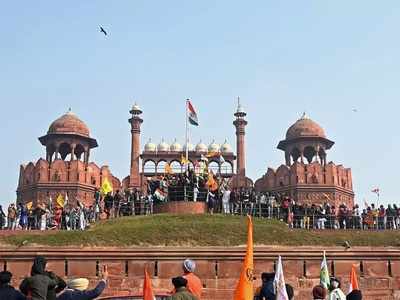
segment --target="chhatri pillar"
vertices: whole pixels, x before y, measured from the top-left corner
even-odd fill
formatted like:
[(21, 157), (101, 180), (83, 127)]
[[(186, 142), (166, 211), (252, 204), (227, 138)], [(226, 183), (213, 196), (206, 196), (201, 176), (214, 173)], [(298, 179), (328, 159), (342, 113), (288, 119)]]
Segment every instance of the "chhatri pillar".
[(131, 160), (130, 171), (129, 188), (133, 188), (140, 189), (141, 185), (140, 174), (140, 169), (139, 171), (140, 166), (139, 162), (140, 156), (140, 139), (141, 125), (143, 121), (140, 116), (143, 113), (139, 106), (135, 104), (130, 111), (132, 117), (128, 120), (131, 125)]

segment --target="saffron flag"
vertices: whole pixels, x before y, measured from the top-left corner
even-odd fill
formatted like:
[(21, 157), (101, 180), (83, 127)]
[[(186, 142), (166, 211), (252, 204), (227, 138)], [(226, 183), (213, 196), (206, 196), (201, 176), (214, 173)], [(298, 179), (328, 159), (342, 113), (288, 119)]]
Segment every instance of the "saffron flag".
[(166, 163), (165, 166), (165, 172), (164, 170), (165, 174), (173, 174), (173, 171), (169, 163)]
[(279, 256), (274, 280), (274, 287), (276, 296), (275, 300), (289, 300), (288, 297), (286, 289), (285, 281), (284, 276), (282, 263), (281, 256)]
[(194, 108), (189, 99), (187, 101), (187, 110), (188, 120), (191, 125), (198, 126), (199, 124), (197, 114)]
[(143, 300), (155, 300), (154, 294), (153, 292), (151, 279), (147, 271), (147, 268), (145, 268), (144, 271), (144, 275), (145, 275), (144, 279), (143, 290)]
[(253, 269), (254, 271), (253, 262), (253, 226), (251, 217), (247, 215), (248, 223), (247, 244), (246, 255), (243, 263), (239, 281), (236, 287), (234, 296), (234, 300), (253, 300), (254, 297), (253, 292)]
[(321, 263), (320, 278), (320, 285), (326, 289), (328, 289), (330, 284), (330, 281), (328, 268), (326, 258), (326, 252), (324, 251), (323, 255), (323, 259)]
[(208, 175), (208, 179), (206, 183), (209, 190), (212, 191), (216, 191), (218, 188), (218, 184), (216, 180), (215, 181), (214, 176), (211, 170)]
[(101, 194), (104, 195), (108, 194), (108, 193), (113, 191), (112, 185), (110, 183), (106, 177), (103, 181), (102, 185), (100, 189)]
[(33, 206), (33, 202), (31, 201), (32, 202), (28, 202), (26, 205), (27, 209), (30, 210), (31, 210), (32, 206)]
[(63, 208), (65, 204), (65, 200), (63, 196), (60, 194), (57, 196), (56, 202), (59, 207)]
[(353, 291), (354, 290), (359, 290), (358, 280), (357, 279), (356, 267), (357, 266), (353, 265), (352, 266), (350, 277), (350, 280), (349, 293)]

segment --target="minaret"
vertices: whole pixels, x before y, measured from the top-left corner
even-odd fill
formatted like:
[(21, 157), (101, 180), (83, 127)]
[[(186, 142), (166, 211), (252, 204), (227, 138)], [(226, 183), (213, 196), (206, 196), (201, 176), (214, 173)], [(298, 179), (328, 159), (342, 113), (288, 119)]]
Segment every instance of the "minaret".
[(143, 121), (140, 116), (143, 113), (139, 106), (135, 103), (130, 111), (132, 117), (128, 120), (131, 125), (131, 160), (130, 175), (129, 188), (137, 188), (137, 189), (141, 187), (139, 166), (140, 150), (140, 133), (141, 125)]
[(236, 147), (237, 155), (237, 162), (236, 171), (237, 175), (244, 177), (245, 177), (245, 168), (246, 170), (245, 163), (245, 127), (248, 123), (245, 119), (246, 115), (247, 115), (240, 103), (240, 99), (238, 96), (238, 105), (236, 113), (233, 115), (237, 118), (236, 119), (233, 123), (233, 124), (236, 128), (236, 135), (237, 149)]

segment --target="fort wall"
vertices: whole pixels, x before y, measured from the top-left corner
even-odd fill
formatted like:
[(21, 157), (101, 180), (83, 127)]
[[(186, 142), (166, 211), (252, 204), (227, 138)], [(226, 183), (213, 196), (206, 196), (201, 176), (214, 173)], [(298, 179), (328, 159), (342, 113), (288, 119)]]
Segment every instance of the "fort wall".
[[(148, 268), (156, 292), (168, 292), (173, 288), (169, 279), (182, 273), (181, 266), (182, 260), (189, 257), (195, 260), (197, 264), (197, 273), (204, 283), (204, 300), (221, 300), (232, 299), (234, 288), (238, 279), (245, 250), (244, 248), (221, 248), (217, 247), (201, 248), (173, 248), (167, 247), (151, 248), (36, 248), (22, 246), (18, 248), (12, 247), (0, 248), (0, 269), (10, 270), (14, 275), (14, 283), (19, 284), (20, 280), (29, 274), (33, 257), (37, 255), (44, 255), (49, 261), (49, 269), (66, 278), (79, 277), (88, 277), (93, 287), (97, 281), (99, 273), (103, 264), (109, 265), (110, 280), (104, 295), (117, 295), (140, 294), (142, 289), (144, 266)], [(256, 275), (255, 287), (260, 285), (260, 272), (270, 272), (274, 270), (278, 255), (282, 256), (286, 282), (292, 284), (295, 290), (295, 299), (310, 299), (312, 287), (318, 284), (321, 259), (323, 250), (327, 250), (327, 257), (330, 273), (341, 279), (344, 292), (348, 291), (349, 277), (352, 264), (356, 265), (360, 285), (364, 295), (364, 299), (376, 300), (391, 299), (400, 299), (400, 248), (378, 248), (356, 247), (346, 251), (342, 248), (292, 247), (256, 247), (254, 254), (255, 275)]]

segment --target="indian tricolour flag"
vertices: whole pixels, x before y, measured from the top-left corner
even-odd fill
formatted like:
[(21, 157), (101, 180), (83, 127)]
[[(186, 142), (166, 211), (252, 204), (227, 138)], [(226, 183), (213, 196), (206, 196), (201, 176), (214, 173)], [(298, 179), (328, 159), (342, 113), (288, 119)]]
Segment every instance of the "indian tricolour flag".
[(187, 101), (187, 108), (188, 120), (191, 125), (198, 126), (199, 124), (197, 114), (194, 108), (189, 99)]

